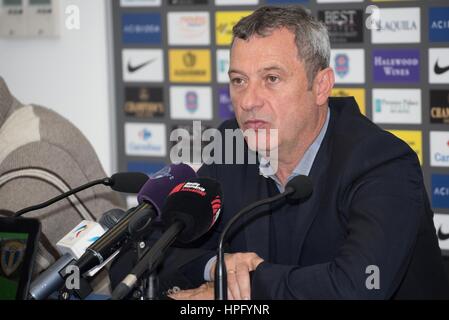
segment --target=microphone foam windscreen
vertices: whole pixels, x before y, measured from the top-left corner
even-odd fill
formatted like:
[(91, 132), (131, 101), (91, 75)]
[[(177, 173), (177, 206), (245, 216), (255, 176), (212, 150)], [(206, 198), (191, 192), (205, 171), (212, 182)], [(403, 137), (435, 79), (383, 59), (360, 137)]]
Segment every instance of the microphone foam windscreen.
[(312, 182), (308, 176), (302, 175), (298, 175), (288, 182), (285, 189), (287, 190), (287, 189), (291, 188), (295, 191), (287, 197), (290, 200), (296, 201), (300, 201), (304, 200), (310, 196), (312, 194), (313, 190), (313, 186)]
[(116, 208), (117, 209), (112, 209), (104, 213), (101, 217), (99, 221), (100, 224), (105, 230), (106, 231), (110, 229), (116, 225), (126, 214), (124, 210)]
[(166, 198), (174, 187), (183, 182), (197, 177), (196, 172), (189, 166), (185, 164), (172, 164), (165, 167), (159, 171), (151, 175), (148, 180), (143, 186), (139, 192), (137, 197), (139, 205), (143, 202), (150, 202), (155, 208), (158, 216), (159, 216), (163, 205)]
[(161, 219), (167, 228), (176, 221), (182, 221), (185, 227), (176, 240), (182, 243), (187, 243), (196, 240), (207, 232), (217, 220), (221, 211), (222, 197), (221, 186), (216, 180), (208, 178), (196, 178), (180, 184), (174, 188), (168, 197), (163, 208)]
[(140, 172), (124, 172), (120, 173), (117, 173), (111, 176), (111, 188), (116, 191), (120, 192), (129, 193), (138, 193), (147, 181), (149, 177), (145, 174)]

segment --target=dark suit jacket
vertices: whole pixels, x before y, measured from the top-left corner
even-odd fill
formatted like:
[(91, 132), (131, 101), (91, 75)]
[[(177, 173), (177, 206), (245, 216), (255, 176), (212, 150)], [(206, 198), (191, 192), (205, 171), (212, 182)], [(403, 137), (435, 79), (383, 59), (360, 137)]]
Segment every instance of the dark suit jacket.
[[(434, 229), (433, 216), (424, 185), (420, 165), (416, 155), (407, 144), (377, 126), (360, 114), (354, 98), (331, 98), (329, 103), (331, 112), (329, 126), (310, 173), (314, 188), (313, 194), (308, 200), (296, 205), (287, 204), (281, 209), (272, 209), (266, 206), (239, 221), (230, 237), (228, 252), (255, 252), (265, 260), (255, 271), (252, 278), (252, 299), (420, 299), (449, 298), (449, 285), (443, 268), (441, 255)], [(223, 190), (223, 211), (214, 229), (197, 243), (201, 248), (212, 251), (184, 267), (183, 272), (196, 284), (202, 281), (205, 263), (215, 252), (218, 236), (233, 215), (247, 205), (269, 196), (271, 180), (259, 175), (258, 164), (226, 165), (204, 165), (199, 171), (200, 175), (215, 178), (221, 183)], [(285, 231), (291, 234), (289, 245), (285, 245), (288, 261), (277, 262), (270, 251), (270, 224), (273, 219), (284, 219)], [(224, 122), (220, 130), (238, 128), (236, 120)], [(379, 288), (369, 289), (373, 285), (378, 274)]]

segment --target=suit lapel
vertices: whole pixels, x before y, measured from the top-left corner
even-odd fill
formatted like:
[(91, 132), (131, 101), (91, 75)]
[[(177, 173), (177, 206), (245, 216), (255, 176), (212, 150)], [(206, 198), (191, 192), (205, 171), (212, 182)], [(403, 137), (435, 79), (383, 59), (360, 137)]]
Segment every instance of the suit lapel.
[(295, 221), (295, 231), (292, 236), (291, 243), (291, 248), (296, 248), (294, 255), (292, 258), (292, 263), (297, 264), (300, 260), (303, 245), (309, 230), (318, 213), (318, 209), (320, 201), (326, 201), (326, 197), (324, 187), (326, 184), (326, 176), (328, 172), (329, 159), (332, 154), (332, 148), (331, 139), (335, 124), (335, 119), (336, 115), (330, 107), (331, 116), (327, 131), (316, 156), (313, 163), (309, 176), (312, 182), (313, 188), (313, 192), (311, 197), (298, 205), (297, 215)]
[[(245, 235), (248, 251), (252, 251), (256, 252), (264, 259), (269, 259), (269, 238), (270, 232), (269, 228), (270, 210), (269, 205), (263, 205), (241, 219), (245, 228)], [(248, 165), (245, 173), (245, 177), (243, 189), (244, 193), (243, 197), (244, 201), (244, 205), (242, 208), (257, 201), (268, 197), (267, 183), (264, 177), (259, 174), (258, 165)]]
[(291, 263), (296, 264), (300, 261), (303, 246), (309, 230), (312, 224), (318, 213), (318, 206), (320, 200), (323, 196), (319, 189), (320, 189), (320, 183), (323, 184), (323, 182), (315, 176), (309, 175), (312, 181), (314, 188), (313, 195), (309, 199), (298, 205), (298, 209), (296, 213), (295, 228), (291, 240), (291, 248), (296, 248), (292, 257)]

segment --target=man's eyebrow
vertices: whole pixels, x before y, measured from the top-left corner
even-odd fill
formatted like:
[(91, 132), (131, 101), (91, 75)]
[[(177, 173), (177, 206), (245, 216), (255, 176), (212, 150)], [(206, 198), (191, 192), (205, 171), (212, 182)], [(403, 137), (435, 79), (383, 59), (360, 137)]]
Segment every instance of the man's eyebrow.
[(229, 68), (228, 75), (232, 73), (236, 73), (243, 74), (245, 73), (242, 71), (240, 71), (236, 69), (230, 69)]
[(260, 74), (260, 72), (273, 71), (273, 70), (280, 71), (284, 71), (284, 68), (275, 65), (273, 66), (266, 67), (259, 71)]
[[(274, 66), (269, 66), (262, 69), (257, 72), (260, 73), (261, 73), (269, 71), (278, 71), (285, 72), (285, 69), (279, 66), (273, 65)], [(236, 69), (230, 69), (228, 72), (228, 74), (234, 73), (245, 74), (244, 72)]]

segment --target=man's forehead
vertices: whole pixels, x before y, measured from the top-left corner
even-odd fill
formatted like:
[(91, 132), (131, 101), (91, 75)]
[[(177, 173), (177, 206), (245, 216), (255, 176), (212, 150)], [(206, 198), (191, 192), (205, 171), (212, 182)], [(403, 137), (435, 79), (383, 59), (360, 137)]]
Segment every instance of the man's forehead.
[(258, 42), (264, 43), (271, 42), (283, 42), (289, 41), (291, 45), (295, 43), (295, 34), (289, 29), (285, 27), (279, 27), (281, 28), (276, 28), (269, 30), (263, 31), (262, 34), (255, 33), (246, 39), (242, 39), (234, 36), (231, 46), (231, 50), (235, 44), (244, 45), (253, 45)]
[(242, 70), (243, 71), (250, 66), (253, 72), (260, 72), (272, 70), (289, 71), (285, 69), (293, 63), (297, 63), (301, 64), (296, 45), (292, 37), (291, 43), (287, 44), (286, 37), (273, 34), (266, 37), (257, 36), (247, 40), (239, 39), (235, 39), (230, 51), (230, 72)]
[(292, 55), (296, 56), (298, 52), (297, 49), (294, 36), (289, 30), (290, 35), (283, 32), (274, 32), (266, 36), (255, 35), (245, 40), (244, 39), (236, 38), (233, 42), (230, 51), (231, 61), (233, 56), (237, 55), (239, 60), (245, 57), (254, 58), (263, 55), (264, 57), (275, 56), (273, 57), (279, 56)]

